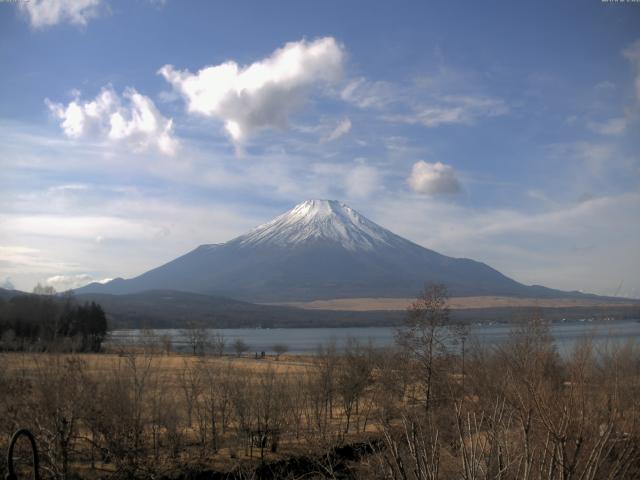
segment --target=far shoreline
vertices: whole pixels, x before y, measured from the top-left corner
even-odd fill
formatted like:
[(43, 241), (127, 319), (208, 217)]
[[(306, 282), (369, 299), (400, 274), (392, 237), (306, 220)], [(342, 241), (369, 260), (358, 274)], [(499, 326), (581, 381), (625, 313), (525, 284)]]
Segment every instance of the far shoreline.
[[(622, 298), (618, 300), (614, 298), (577, 298), (573, 297), (551, 298), (492, 296), (470, 296), (466, 297), (449, 297), (448, 306), (453, 310), (485, 309), (500, 308), (562, 308), (585, 307), (640, 307), (640, 300)], [(278, 302), (262, 303), (262, 305), (279, 306), (285, 306), (309, 310), (352, 311), (364, 312), (369, 311), (404, 311), (414, 302), (416, 298), (353, 297), (355, 298), (343, 298), (307, 301)]]

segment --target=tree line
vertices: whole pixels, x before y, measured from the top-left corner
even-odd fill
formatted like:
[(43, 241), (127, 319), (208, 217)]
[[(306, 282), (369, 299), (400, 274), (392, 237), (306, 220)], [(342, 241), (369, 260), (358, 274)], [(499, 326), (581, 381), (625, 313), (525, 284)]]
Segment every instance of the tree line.
[(0, 299), (0, 350), (29, 350), (33, 351), (56, 350), (83, 352), (99, 352), (106, 336), (108, 327), (105, 313), (100, 305), (94, 302), (79, 303), (72, 295), (67, 294), (59, 296), (52, 291), (36, 287), (34, 294), (17, 295), (7, 300)]

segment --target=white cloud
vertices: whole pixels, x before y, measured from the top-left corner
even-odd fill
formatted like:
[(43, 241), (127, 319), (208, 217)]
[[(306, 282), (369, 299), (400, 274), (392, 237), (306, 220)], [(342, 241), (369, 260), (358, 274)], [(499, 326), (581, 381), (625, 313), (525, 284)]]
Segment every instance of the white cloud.
[(246, 137), (263, 128), (283, 128), (287, 126), (288, 117), (301, 106), (310, 88), (315, 84), (333, 83), (341, 76), (345, 50), (331, 36), (310, 42), (304, 40), (287, 44), (262, 60), (243, 67), (232, 61), (204, 68), (195, 73), (177, 70), (171, 65), (166, 65), (158, 71), (184, 98), (189, 112), (221, 120), (228, 135), (237, 143), (242, 142)]
[(363, 162), (358, 162), (346, 175), (345, 180), (345, 184), (348, 195), (352, 197), (368, 197), (380, 186), (380, 177), (378, 171), (375, 167), (370, 166)]
[(7, 277), (3, 279), (5, 280), (0, 281), (0, 288), (6, 289), (9, 290), (14, 290), (15, 288), (14, 284), (12, 282), (10, 277)]
[(19, 2), (19, 9), (28, 16), (31, 26), (35, 28), (41, 28), (54, 25), (65, 22), (80, 26), (86, 26), (88, 21), (98, 16), (101, 12), (103, 5), (102, 0), (27, 0)]
[(449, 124), (455, 124), (472, 125), (479, 117), (493, 117), (503, 115), (509, 112), (507, 105), (502, 100), (486, 97), (463, 96), (457, 95), (447, 95), (435, 103), (422, 107), (415, 108), (413, 112), (409, 114), (389, 115), (385, 116), (386, 120), (412, 124), (420, 124), (428, 128)]
[(35, 271), (59, 271), (62, 269), (70, 269), (74, 266), (70, 263), (65, 263), (45, 256), (40, 249), (30, 247), (21, 245), (0, 245), (0, 267), (5, 273), (9, 273), (18, 276), (28, 270)]
[(45, 280), (46, 285), (54, 287), (58, 291), (65, 291), (71, 289), (79, 288), (93, 282), (106, 283), (112, 280), (112, 278), (106, 278), (98, 280), (94, 279), (91, 275), (84, 273), (80, 274), (64, 275), (57, 275), (49, 277)]
[(340, 121), (332, 132), (327, 136), (327, 141), (334, 141), (350, 132), (352, 127), (352, 123), (349, 118), (345, 118)]
[(413, 165), (411, 173), (407, 180), (411, 189), (417, 193), (429, 195), (452, 194), (459, 192), (461, 188), (454, 170), (451, 166), (439, 162), (433, 163), (428, 163), (424, 161), (418, 161)]
[[(616, 150), (613, 144), (607, 143), (600, 143), (579, 141), (574, 143), (553, 145), (549, 148), (550, 153), (557, 158), (563, 158), (572, 160), (576, 162), (576, 168), (582, 175), (592, 179), (603, 179), (607, 173), (611, 171), (614, 166), (614, 162), (616, 155)], [(575, 176), (571, 183), (575, 185), (579, 182)]]
[(90, 189), (89, 185), (77, 183), (69, 183), (71, 184), (66, 184), (53, 186), (48, 189), (48, 192), (54, 194), (58, 193), (77, 192), (81, 192), (86, 191)]
[(177, 151), (178, 141), (174, 138), (172, 119), (167, 119), (159, 112), (150, 98), (138, 93), (134, 88), (127, 88), (120, 97), (111, 87), (107, 86), (91, 101), (83, 102), (78, 97), (66, 105), (54, 103), (47, 99), (45, 101), (53, 115), (61, 121), (60, 125), (67, 137), (76, 139), (83, 138), (97, 138), (128, 145), (139, 151), (154, 148), (166, 155), (172, 155)]
[(321, 162), (313, 163), (310, 167), (312, 174), (309, 178), (310, 183), (298, 192), (298, 196), (303, 195), (308, 196), (337, 198), (345, 201), (352, 199), (360, 200), (368, 197), (381, 188), (382, 180), (379, 168), (369, 164), (364, 159), (360, 158), (350, 163), (327, 163)]
[(624, 57), (628, 59), (636, 70), (635, 84), (636, 96), (639, 101), (640, 99), (640, 40), (637, 40), (623, 51)]
[(624, 133), (627, 127), (627, 119), (624, 117), (618, 117), (616, 118), (612, 118), (603, 122), (590, 122), (587, 127), (594, 132), (604, 135), (620, 135)]
[[(74, 239), (86, 240), (97, 243), (102, 243), (109, 239), (142, 239), (151, 240), (155, 239), (165, 231), (162, 225), (142, 219), (123, 218), (116, 215), (99, 214), (93, 215), (73, 215), (69, 213), (61, 213), (55, 214), (16, 214), (0, 215), (0, 223), (10, 224), (12, 233), (27, 236), (57, 237), (69, 240)], [(100, 242), (96, 240), (100, 237)]]

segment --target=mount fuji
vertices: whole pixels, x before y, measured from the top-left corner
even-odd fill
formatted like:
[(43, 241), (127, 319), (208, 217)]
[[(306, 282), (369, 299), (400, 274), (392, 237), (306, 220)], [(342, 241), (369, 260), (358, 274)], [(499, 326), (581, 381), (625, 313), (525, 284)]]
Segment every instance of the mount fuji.
[(92, 283), (76, 291), (82, 293), (132, 294), (149, 290), (173, 290), (225, 296), (253, 302), (283, 302), (362, 297), (414, 297), (426, 282), (444, 283), (452, 296), (493, 295), (531, 297), (563, 297), (580, 294), (563, 292), (538, 286), (527, 286), (507, 277), (486, 264), (469, 259), (448, 257), (409, 241), (374, 223), (345, 204), (332, 200), (307, 200), (269, 222), (225, 243), (202, 245), (187, 254), (132, 279), (117, 279), (105, 284)]

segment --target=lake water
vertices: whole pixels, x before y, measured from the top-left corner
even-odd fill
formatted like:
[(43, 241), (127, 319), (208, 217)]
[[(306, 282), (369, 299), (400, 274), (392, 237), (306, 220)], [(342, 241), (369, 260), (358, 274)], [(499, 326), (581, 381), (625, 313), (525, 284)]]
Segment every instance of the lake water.
[[(363, 343), (379, 347), (393, 345), (395, 327), (354, 327), (352, 328), (292, 328), (270, 329), (230, 329), (210, 330), (209, 333), (219, 333), (224, 336), (228, 350), (231, 351), (233, 342), (240, 338), (249, 345), (249, 352), (272, 352), (274, 344), (285, 344), (288, 348), (288, 352), (294, 354), (312, 354), (316, 352), (319, 345), (325, 345), (334, 341), (340, 349), (348, 339), (353, 338)], [(560, 354), (570, 352), (579, 340), (587, 336), (591, 337), (595, 345), (600, 347), (632, 341), (640, 342), (640, 320), (581, 321), (561, 322), (551, 324), (550, 329)], [(506, 341), (514, 326), (506, 324), (488, 324), (470, 326), (470, 342), (474, 339), (484, 345), (498, 345)], [(110, 344), (137, 343), (141, 338), (142, 332), (138, 330), (119, 330), (112, 332), (109, 340)], [(168, 335), (172, 338), (173, 348), (179, 351), (187, 349), (187, 342), (182, 330), (174, 329), (152, 331), (159, 336)]]

